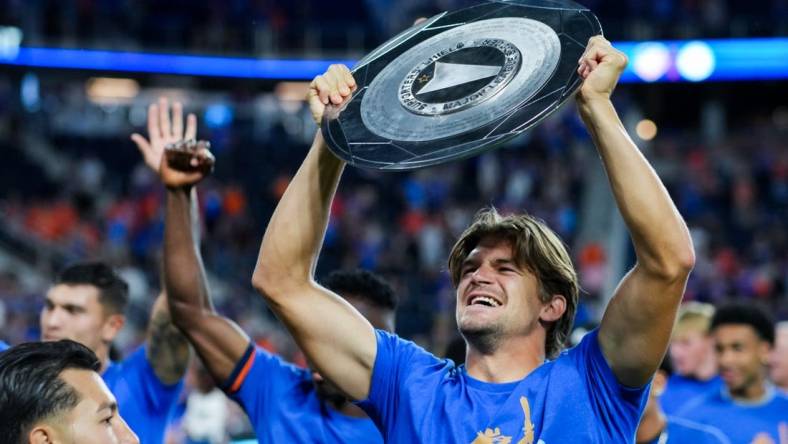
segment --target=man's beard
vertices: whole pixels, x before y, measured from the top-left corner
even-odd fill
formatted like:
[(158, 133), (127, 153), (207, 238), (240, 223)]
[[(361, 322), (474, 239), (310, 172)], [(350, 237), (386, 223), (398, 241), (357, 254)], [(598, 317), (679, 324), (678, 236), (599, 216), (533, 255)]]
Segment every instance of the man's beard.
[(461, 325), (459, 329), (462, 335), (471, 347), (477, 350), (483, 355), (491, 355), (498, 349), (501, 344), (503, 336), (503, 329), (500, 325), (495, 324), (479, 327), (465, 327)]

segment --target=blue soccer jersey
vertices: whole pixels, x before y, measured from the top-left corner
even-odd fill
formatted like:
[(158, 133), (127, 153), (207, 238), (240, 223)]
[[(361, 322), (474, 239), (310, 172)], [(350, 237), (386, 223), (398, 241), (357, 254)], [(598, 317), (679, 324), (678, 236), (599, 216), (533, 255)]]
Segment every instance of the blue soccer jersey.
[(386, 442), (399, 443), (481, 444), (486, 443), (535, 444), (590, 443), (621, 443), (634, 442), (635, 432), (647, 398), (649, 384), (639, 388), (629, 388), (620, 384), (603, 356), (595, 330), (585, 337), (578, 346), (564, 352), (555, 361), (549, 361), (537, 368), (522, 380), (509, 383), (487, 383), (470, 377), (463, 366), (456, 367), (452, 361), (439, 359), (414, 344), (382, 331), (377, 331), (377, 353), (368, 400), (359, 403), (379, 426)]
[(121, 362), (111, 362), (102, 376), (106, 384), (117, 400), (120, 414), (139, 438), (141, 443), (148, 444), (161, 444), (164, 440), (166, 428), (170, 418), (170, 414), (179, 397), (183, 385), (182, 381), (172, 385), (165, 385), (159, 380), (147, 359), (145, 348), (143, 345)]
[(644, 442), (644, 444), (730, 444), (728, 438), (720, 431), (713, 427), (693, 422), (682, 418), (672, 417), (668, 417), (666, 426), (662, 433), (650, 441)]
[(367, 443), (382, 444), (382, 438), (374, 424), (369, 418), (358, 418), (345, 415), (330, 407), (318, 398), (310, 372), (287, 363), (264, 350), (250, 345), (223, 388), (230, 397), (241, 405), (249, 417), (260, 443)]
[(668, 415), (672, 415), (681, 410), (685, 403), (692, 400), (713, 390), (719, 390), (723, 384), (721, 377), (717, 376), (705, 381), (687, 377), (673, 373), (668, 380), (666, 388), (664, 392), (660, 397), (659, 402), (664, 412)]
[(687, 403), (677, 416), (718, 428), (734, 444), (744, 443), (749, 444), (758, 434), (767, 433), (774, 442), (779, 442), (779, 436), (778, 427), (781, 422), (788, 423), (788, 398), (770, 386), (763, 400), (756, 402), (743, 402), (732, 399), (725, 388), (707, 394)]
[(3, 341), (0, 341), (0, 352), (1, 352), (9, 348), (9, 345)]

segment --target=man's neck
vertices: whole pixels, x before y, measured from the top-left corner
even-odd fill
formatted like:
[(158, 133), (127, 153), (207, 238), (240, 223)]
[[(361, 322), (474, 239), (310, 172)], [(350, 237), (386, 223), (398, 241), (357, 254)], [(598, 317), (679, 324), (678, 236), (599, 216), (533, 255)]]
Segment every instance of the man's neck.
[(645, 410), (636, 433), (636, 443), (646, 443), (651, 442), (657, 438), (662, 432), (665, 429), (667, 421), (665, 415), (659, 408), (657, 402), (649, 402), (649, 404)]
[(493, 351), (489, 353), (482, 353), (470, 343), (468, 348), (465, 366), (468, 374), (474, 378), (485, 382), (500, 383), (511, 382), (521, 380), (536, 368), (544, 363), (545, 357), (544, 338), (532, 335), (527, 337), (521, 337), (505, 340)]
[(101, 367), (98, 373), (102, 375), (107, 369), (110, 364), (109, 351), (109, 347), (100, 347), (92, 352), (95, 353), (101, 364)]
[(763, 399), (767, 393), (766, 381), (761, 377), (759, 377), (750, 384), (735, 390), (728, 389), (730, 395), (734, 400), (746, 402), (757, 402)]

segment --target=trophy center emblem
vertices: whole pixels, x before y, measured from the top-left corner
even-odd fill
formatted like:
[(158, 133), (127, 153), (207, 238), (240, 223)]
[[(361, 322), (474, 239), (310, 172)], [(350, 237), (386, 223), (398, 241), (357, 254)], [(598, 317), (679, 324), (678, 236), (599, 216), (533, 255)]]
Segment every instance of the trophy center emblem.
[(516, 46), (502, 39), (486, 38), (459, 42), (435, 53), (415, 66), (405, 77), (399, 85), (399, 103), (409, 111), (418, 115), (435, 116), (456, 112), (476, 105), (494, 96), (504, 88), (517, 73), (521, 65), (521, 54)]

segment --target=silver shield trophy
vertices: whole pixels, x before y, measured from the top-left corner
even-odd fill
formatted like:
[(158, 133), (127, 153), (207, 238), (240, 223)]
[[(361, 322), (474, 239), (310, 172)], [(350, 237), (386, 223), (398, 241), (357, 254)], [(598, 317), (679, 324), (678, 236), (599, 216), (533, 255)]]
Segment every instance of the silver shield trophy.
[(382, 170), (409, 170), (472, 156), (491, 149), (534, 126), (557, 109), (579, 88), (581, 81), (576, 71), (577, 63), (590, 37), (601, 34), (601, 26), (593, 13), (586, 8), (568, 0), (535, 0), (489, 1), (471, 7), (440, 14), (406, 30), (374, 50), (357, 64), (352, 71), (358, 87), (352, 98), (340, 107), (330, 105), (324, 114), (322, 132), (332, 151), (351, 165)]

